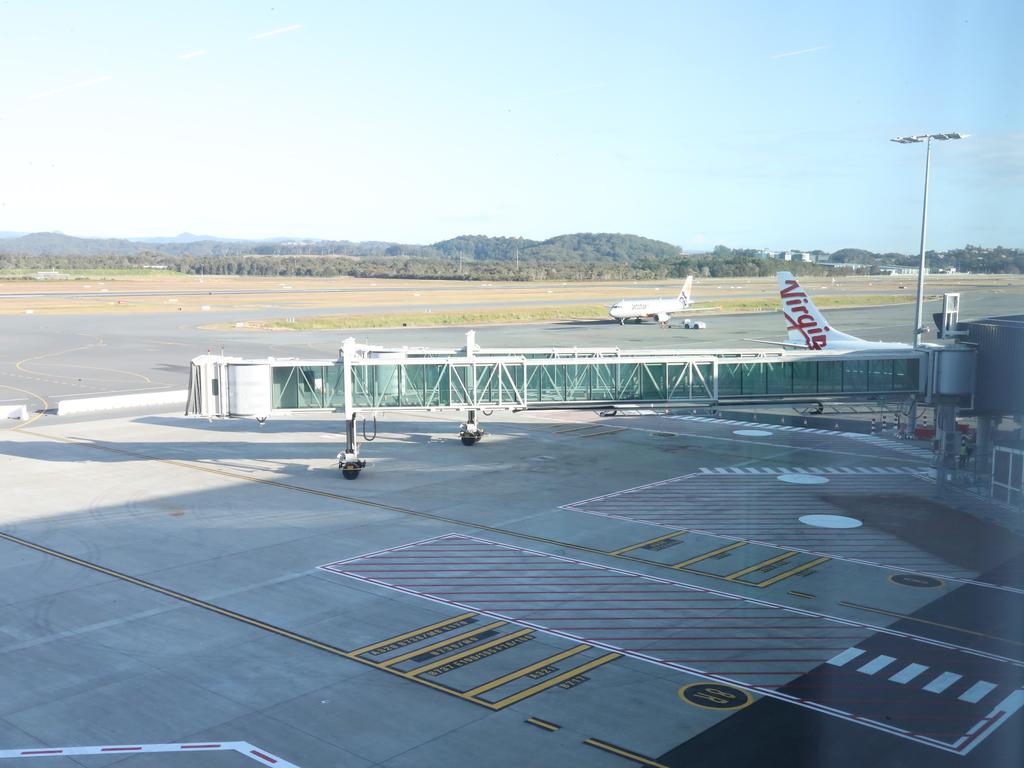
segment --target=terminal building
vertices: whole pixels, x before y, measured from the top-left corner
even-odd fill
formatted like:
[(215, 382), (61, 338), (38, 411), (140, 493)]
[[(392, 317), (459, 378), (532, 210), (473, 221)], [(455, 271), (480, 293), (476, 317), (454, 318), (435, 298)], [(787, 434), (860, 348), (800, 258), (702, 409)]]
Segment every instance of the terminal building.
[(993, 500), (1020, 511), (1024, 521), (1024, 314), (959, 323), (958, 328), (966, 343), (976, 348), (976, 373), (973, 401), (966, 413), (977, 419), (977, 474), (990, 479), (990, 492)]

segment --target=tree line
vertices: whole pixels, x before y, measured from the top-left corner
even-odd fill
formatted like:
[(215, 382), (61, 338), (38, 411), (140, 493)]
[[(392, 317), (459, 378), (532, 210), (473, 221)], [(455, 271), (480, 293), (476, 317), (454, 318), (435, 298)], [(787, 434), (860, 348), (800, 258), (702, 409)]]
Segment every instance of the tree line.
[[(523, 238), (464, 236), (426, 246), (410, 246), (391, 243), (346, 243), (342, 241), (321, 241), (315, 253), (287, 252), (311, 248), (300, 243), (250, 243), (240, 252), (209, 253), (203, 245), (196, 254), (187, 251), (198, 244), (173, 244), (187, 252), (170, 253), (158, 246), (135, 243), (135, 250), (125, 250), (123, 239), (108, 251), (92, 240), (89, 250), (79, 250), (62, 235), (61, 248), (44, 254), (18, 252), (18, 238), (0, 242), (0, 269), (55, 270), (70, 272), (83, 269), (136, 269), (157, 265), (180, 273), (274, 277), (292, 276), (488, 280), (605, 280), (676, 279), (691, 274), (707, 277), (770, 276), (782, 268), (804, 275), (878, 274), (881, 265), (916, 265), (917, 256), (849, 248), (830, 253), (811, 251), (813, 257), (826, 259), (836, 266), (759, 257), (759, 251), (718, 245), (711, 253), (689, 254), (670, 244), (633, 235), (584, 233), (536, 241)], [(1024, 250), (999, 246), (991, 248), (970, 245), (943, 253), (928, 252), (929, 265), (933, 268), (954, 267), (959, 271), (1024, 274)]]

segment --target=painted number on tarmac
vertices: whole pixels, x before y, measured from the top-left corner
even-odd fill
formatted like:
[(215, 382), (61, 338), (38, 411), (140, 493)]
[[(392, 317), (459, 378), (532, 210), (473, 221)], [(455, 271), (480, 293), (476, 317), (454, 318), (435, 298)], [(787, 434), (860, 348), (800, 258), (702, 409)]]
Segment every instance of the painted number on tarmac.
[(743, 708), (752, 702), (752, 697), (747, 692), (733, 687), (712, 683), (698, 683), (685, 686), (679, 689), (679, 697), (688, 703), (703, 708), (721, 710), (731, 710)]
[(933, 577), (919, 574), (902, 573), (889, 576), (889, 580), (894, 583), (903, 586), (923, 588), (934, 588), (942, 586), (945, 583), (940, 579)]

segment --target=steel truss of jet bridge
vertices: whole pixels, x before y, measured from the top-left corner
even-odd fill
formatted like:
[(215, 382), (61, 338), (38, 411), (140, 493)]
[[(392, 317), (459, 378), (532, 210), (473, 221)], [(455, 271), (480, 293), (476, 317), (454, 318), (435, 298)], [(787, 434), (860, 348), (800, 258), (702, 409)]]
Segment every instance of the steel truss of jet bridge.
[(476, 346), (474, 331), (469, 331), (465, 347), (455, 349), (391, 348), (363, 345), (346, 338), (337, 359), (266, 358), (257, 360), (206, 354), (192, 359), (186, 415), (254, 418), (262, 422), (273, 415), (303, 411), (343, 412), (347, 427), (346, 448), (337, 455), (343, 476), (353, 480), (367, 464), (360, 456), (355, 420), (397, 412), (467, 412), (459, 433), (464, 445), (474, 445), (484, 434), (478, 419), (480, 412), (550, 409), (608, 409), (620, 407), (715, 407), (728, 405), (929, 398), (941, 347), (895, 350), (831, 352), (781, 349), (623, 350), (616, 348), (529, 348), (487, 349)]

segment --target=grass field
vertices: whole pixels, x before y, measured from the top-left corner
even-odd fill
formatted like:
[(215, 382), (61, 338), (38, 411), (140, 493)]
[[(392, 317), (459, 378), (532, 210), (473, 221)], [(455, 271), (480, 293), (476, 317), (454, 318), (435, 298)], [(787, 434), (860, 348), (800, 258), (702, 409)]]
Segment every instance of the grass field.
[[(481, 324), (496, 324), (607, 319), (608, 311), (605, 305), (586, 304), (552, 307), (536, 307), (520, 309), (489, 309), (454, 311), (429, 311), (373, 314), (329, 315), (290, 319), (276, 318), (259, 321), (250, 321), (241, 326), (222, 324), (210, 326), (219, 329), (295, 331), (411, 327), (461, 326)], [(818, 302), (823, 308), (854, 307), (886, 304), (907, 303), (908, 296), (869, 295), (852, 297), (825, 297)], [(727, 313), (777, 311), (779, 307), (777, 300), (723, 300), (713, 311), (701, 312), (701, 316)]]
[(115, 279), (129, 281), (190, 281), (194, 276), (170, 270), (138, 269), (99, 269), (77, 270), (57, 270), (68, 276), (65, 278), (41, 281), (36, 278), (37, 272), (46, 270), (24, 269), (0, 269), (0, 280), (31, 281), (35, 284), (46, 285), (61, 285), (65, 286), (78, 282), (86, 282), (104, 279)]
[[(201, 276), (151, 270), (89, 270), (74, 272), (75, 280), (25, 280), (10, 273), (0, 274), (0, 293), (8, 294), (0, 303), (0, 314), (77, 315), (159, 313), (246, 313), (246, 317), (285, 318), (293, 311), (324, 328), (390, 327), (479, 323), (523, 322), (604, 317), (604, 308), (619, 300), (676, 296), (680, 280), (583, 282), (477, 282), (403, 279)], [(807, 278), (801, 282), (823, 307), (892, 303), (913, 300), (915, 282), (893, 277), (864, 276), (840, 278)], [(697, 278), (694, 288), (696, 301), (734, 312), (774, 310), (778, 303), (775, 278), (762, 278)], [(983, 290), (1024, 293), (1024, 276), (994, 275), (929, 276), (928, 292)], [(300, 327), (275, 320), (266, 327)]]

